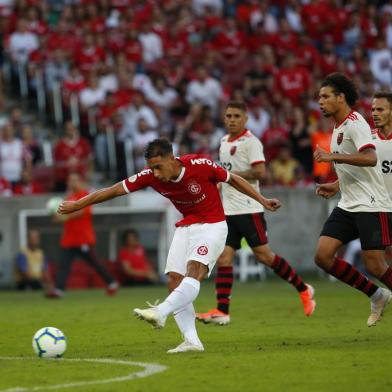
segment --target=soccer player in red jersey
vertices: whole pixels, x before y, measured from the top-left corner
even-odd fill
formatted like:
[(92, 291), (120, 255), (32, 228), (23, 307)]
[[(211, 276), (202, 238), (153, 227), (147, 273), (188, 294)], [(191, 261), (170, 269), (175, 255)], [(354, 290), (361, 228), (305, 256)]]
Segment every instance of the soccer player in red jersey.
[(172, 145), (165, 139), (156, 139), (147, 145), (145, 153), (148, 168), (110, 187), (99, 190), (77, 201), (64, 201), (57, 210), (61, 214), (68, 214), (93, 204), (98, 203), (148, 187), (152, 187), (156, 191), (170, 200), (184, 218), (176, 223), (176, 230), (169, 252), (165, 271), (168, 275), (169, 296), (161, 304), (145, 309), (134, 309), (135, 315), (151, 324), (156, 328), (164, 327), (167, 316), (173, 313), (176, 322), (184, 338), (184, 342), (167, 353), (176, 353), (190, 351), (205, 351), (197, 334), (195, 323), (195, 314), (193, 302), (199, 294), (200, 282), (209, 275), (224, 247), (228, 230), (222, 204), (217, 186), (218, 182), (225, 182), (254, 199), (269, 210), (274, 211), (280, 207), (280, 202), (276, 199), (268, 199), (261, 195), (244, 179), (227, 171), (208, 158), (202, 155), (185, 155), (177, 158), (173, 154)]

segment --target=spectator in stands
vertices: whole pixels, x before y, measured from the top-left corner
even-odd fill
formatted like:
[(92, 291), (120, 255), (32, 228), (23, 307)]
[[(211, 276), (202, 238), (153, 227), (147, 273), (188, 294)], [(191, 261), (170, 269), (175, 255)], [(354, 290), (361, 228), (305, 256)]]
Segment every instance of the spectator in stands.
[[(54, 220), (63, 225), (63, 231), (60, 243), (61, 249), (61, 253), (58, 270), (56, 276), (54, 289), (46, 293), (47, 297), (52, 298), (61, 298), (64, 294), (67, 279), (73, 262), (76, 258), (81, 259), (91, 266), (102, 278), (107, 285), (107, 294), (111, 295), (115, 294), (118, 288), (118, 284), (100, 263), (96, 255), (95, 250), (96, 236), (92, 221), (92, 207), (89, 207), (64, 217), (58, 214), (54, 214)], [(81, 176), (77, 173), (72, 173), (68, 175), (67, 184), (68, 193), (65, 200), (77, 200), (85, 196), (89, 193), (86, 188)]]
[(150, 64), (163, 57), (163, 46), (162, 41), (160, 36), (154, 32), (150, 24), (148, 23), (143, 23), (140, 27), (139, 40), (142, 46), (143, 52), (143, 60), (146, 64)]
[(81, 90), (80, 95), (80, 101), (82, 108), (82, 110), (86, 110), (93, 107), (97, 106), (105, 101), (106, 94), (105, 90), (99, 85), (99, 80), (97, 76), (93, 73), (91, 73), (88, 82), (87, 86)]
[(11, 58), (14, 62), (19, 63), (26, 64), (29, 57), (30, 53), (39, 47), (39, 43), (37, 35), (33, 33), (28, 31), (28, 27), (27, 23), (25, 19), (22, 18), (17, 21), (17, 30), (11, 34), (9, 44), (9, 49)]
[(377, 42), (377, 48), (369, 52), (370, 60), (370, 64), (371, 70), (376, 80), (380, 85), (388, 88), (392, 88), (392, 75), (391, 71), (392, 65), (392, 54), (390, 50), (386, 45), (385, 40), (380, 37)]
[(136, 230), (130, 229), (123, 233), (123, 243), (118, 255), (118, 261), (120, 264), (122, 272), (124, 276), (124, 284), (128, 285), (153, 284), (159, 281), (158, 276), (148, 259), (144, 247), (140, 244), (139, 235)]
[(301, 164), (294, 158), (293, 158), (289, 144), (286, 144), (281, 146), (278, 156), (270, 164), (270, 170), (273, 180), (277, 185), (290, 186), (295, 185), (296, 181), (296, 172)]
[(20, 106), (14, 105), (9, 110), (9, 114), (8, 121), (11, 125), (13, 129), (16, 136), (19, 137), (21, 136), (23, 132), (22, 131), (25, 124), (23, 120), (23, 112)]
[(198, 66), (196, 73), (196, 78), (187, 85), (186, 100), (190, 104), (198, 103), (209, 106), (213, 111), (214, 115), (217, 115), (222, 98), (223, 90), (222, 92), (222, 87), (219, 81), (209, 76), (205, 67), (203, 66)]
[(45, 288), (47, 288), (50, 282), (50, 279), (48, 271), (48, 263), (44, 252), (41, 246), (40, 235), (39, 231), (32, 229), (28, 231), (27, 238), (27, 247), (20, 249), (20, 250), (15, 259), (15, 279), (18, 290), (25, 290), (30, 289), (35, 290)]
[(13, 185), (20, 181), (23, 167), (30, 167), (31, 163), (31, 156), (25, 148), (22, 141), (14, 136), (14, 129), (10, 123), (6, 123), (2, 128), (0, 138), (0, 177), (3, 177)]
[(69, 73), (69, 67), (68, 63), (66, 59), (66, 53), (61, 49), (57, 49), (50, 53), (49, 57), (45, 65), (44, 71), (46, 86), (47, 90), (52, 93), (56, 83), (60, 86), (67, 77)]
[(262, 136), (265, 130), (269, 127), (270, 123), (270, 115), (267, 110), (263, 107), (262, 102), (259, 98), (254, 98), (248, 105), (249, 110), (248, 113), (248, 120), (246, 126), (248, 129), (252, 130), (252, 133), (260, 139)]
[(34, 166), (41, 162), (43, 157), (43, 154), (40, 145), (36, 139), (34, 137), (33, 130), (31, 126), (32, 125), (27, 124), (23, 126), (21, 133), (21, 139), (23, 143), (24, 147), (27, 151), (31, 158), (31, 162), (33, 166)]
[(132, 140), (139, 130), (138, 127), (139, 120), (143, 117), (147, 124), (150, 129), (154, 129), (158, 127), (158, 119), (156, 115), (152, 109), (146, 104), (145, 99), (143, 93), (139, 92), (133, 96), (132, 104), (123, 110), (123, 127), (120, 131), (119, 136), (119, 140), (123, 141), (128, 138)]
[(89, 175), (92, 168), (92, 160), (93, 158), (91, 146), (88, 140), (80, 136), (77, 129), (69, 119), (64, 126), (64, 137), (58, 141), (54, 148), (53, 157), (54, 155), (55, 177), (55, 191), (60, 192), (64, 192), (66, 188), (66, 181), (70, 172), (77, 172), (84, 178), (88, 178)]
[(14, 195), (33, 195), (40, 194), (44, 193), (44, 189), (41, 183), (33, 179), (32, 168), (26, 167), (22, 170), (21, 179), (19, 182), (15, 184), (13, 191)]
[(148, 124), (144, 117), (140, 117), (138, 123), (138, 132), (134, 135), (133, 142), (133, 150), (135, 165), (135, 170), (137, 171), (141, 170), (145, 167), (145, 163), (144, 152), (146, 145), (153, 140), (159, 137), (159, 135), (156, 129), (151, 129)]

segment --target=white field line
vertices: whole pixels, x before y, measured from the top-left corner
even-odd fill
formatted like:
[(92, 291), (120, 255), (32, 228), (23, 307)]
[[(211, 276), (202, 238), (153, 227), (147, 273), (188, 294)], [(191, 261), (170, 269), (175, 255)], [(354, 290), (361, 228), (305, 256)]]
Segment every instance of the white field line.
[[(104, 358), (100, 359), (86, 359), (78, 358), (72, 359), (62, 358), (60, 359), (50, 359), (49, 360), (65, 362), (89, 362), (130, 366), (136, 366), (144, 368), (144, 370), (131, 373), (127, 375), (118, 377), (101, 380), (84, 381), (46, 386), (24, 387), (16, 387), (3, 390), (0, 390), (0, 392), (25, 392), (66, 388), (70, 388), (93, 385), (98, 385), (128, 381), (133, 379), (146, 377), (165, 371), (167, 367), (158, 364), (128, 361)], [(18, 360), (22, 361), (29, 360), (42, 360), (47, 361), (48, 359), (38, 359), (34, 357), (0, 357), (0, 360)]]

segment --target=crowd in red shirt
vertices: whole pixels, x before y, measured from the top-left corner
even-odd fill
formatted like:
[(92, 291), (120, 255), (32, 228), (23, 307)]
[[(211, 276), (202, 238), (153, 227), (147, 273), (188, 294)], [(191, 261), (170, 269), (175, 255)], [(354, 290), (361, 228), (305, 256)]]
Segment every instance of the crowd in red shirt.
[[(312, 176), (311, 147), (311, 133), (320, 129), (317, 96), (321, 80), (330, 72), (343, 72), (353, 78), (359, 89), (361, 98), (357, 109), (370, 118), (370, 99), (376, 88), (392, 85), (391, 75), (381, 76), (375, 73), (379, 62), (392, 61), (392, 55), (376, 58), (385, 49), (392, 50), (392, 6), (387, 2), (364, 2), (336, 0), (293, 1), (273, 0), (215, 1), (209, 6), (201, 6), (208, 3), (198, 0), (78, 0), (54, 7), (53, 3), (40, 0), (16, 0), (12, 6), (0, 9), (5, 46), (11, 54), (10, 43), (21, 19), (26, 21), (28, 31), (38, 37), (39, 45), (29, 53), (29, 75), (32, 89), (38, 71), (61, 82), (64, 111), (68, 113), (71, 95), (80, 98), (81, 134), (92, 141), (98, 136), (102, 139), (109, 129), (114, 131), (120, 144), (129, 139), (136, 144), (148, 141), (148, 135), (142, 134), (137, 125), (141, 117), (147, 122), (148, 128), (177, 141), (180, 152), (207, 153), (216, 154), (222, 130), (221, 111), (228, 99), (243, 99), (262, 113), (264, 120), (254, 119), (255, 132), (265, 143), (266, 156), (273, 160), (278, 154), (280, 144), (291, 145), (293, 157), (298, 160), (307, 175)], [(96, 130), (93, 135), (88, 126), (87, 111), (96, 107)], [(59, 50), (67, 69), (61, 74), (55, 59)], [(143, 94), (142, 106), (134, 107), (133, 103), (137, 90)], [(205, 68), (208, 76), (200, 79), (196, 69), (199, 64)], [(298, 109), (302, 111), (302, 120), (292, 114)], [(97, 87), (89, 82), (98, 77)], [(199, 93), (207, 99), (195, 98)]]

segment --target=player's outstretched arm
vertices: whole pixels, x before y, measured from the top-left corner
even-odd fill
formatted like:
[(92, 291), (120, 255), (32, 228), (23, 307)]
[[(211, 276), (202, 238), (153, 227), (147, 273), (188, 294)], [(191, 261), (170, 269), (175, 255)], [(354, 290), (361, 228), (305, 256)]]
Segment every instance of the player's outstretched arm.
[(60, 214), (69, 214), (76, 211), (80, 210), (91, 205), (103, 202), (114, 198), (120, 196), (127, 194), (121, 182), (119, 182), (110, 187), (101, 189), (94, 192), (76, 201), (63, 201), (60, 205), (57, 212)]
[(315, 161), (320, 162), (331, 162), (348, 164), (361, 167), (373, 166), (377, 166), (377, 154), (373, 148), (366, 148), (363, 150), (352, 154), (330, 153), (319, 147), (317, 147), (314, 153), (314, 157)]
[(270, 199), (266, 198), (258, 192), (245, 180), (241, 177), (231, 172), (230, 177), (229, 184), (239, 191), (245, 194), (254, 199), (261, 204), (268, 210), (272, 211), (276, 211), (281, 205), (279, 200), (274, 198)]

